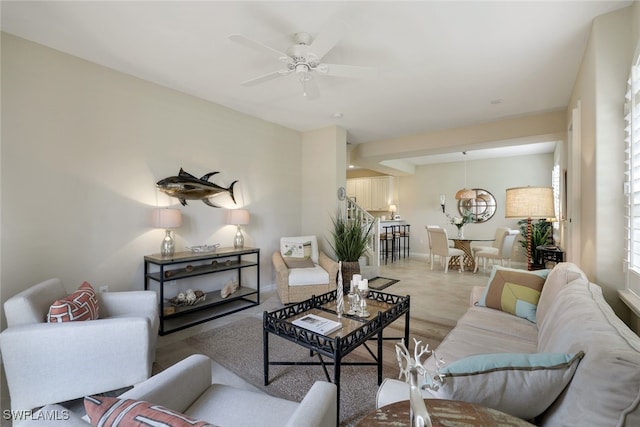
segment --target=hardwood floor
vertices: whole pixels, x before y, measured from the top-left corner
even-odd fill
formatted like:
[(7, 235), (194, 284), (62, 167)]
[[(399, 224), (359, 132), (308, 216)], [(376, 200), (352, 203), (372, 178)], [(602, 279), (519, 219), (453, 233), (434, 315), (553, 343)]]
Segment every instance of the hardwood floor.
[[(446, 275), (439, 264), (434, 265), (434, 270), (430, 270), (428, 261), (423, 257), (412, 256), (381, 266), (378, 275), (399, 280), (399, 282), (383, 290), (383, 292), (411, 296), (410, 318), (410, 340), (415, 337), (429, 343), (431, 348), (436, 347), (466, 310), (469, 305), (470, 292), (473, 286), (486, 284), (488, 274), (480, 272), (476, 273), (468, 272), (461, 273), (456, 270), (450, 270)], [(231, 323), (241, 318), (250, 316), (261, 318), (263, 311), (270, 311), (283, 306), (274, 290), (261, 294), (261, 305), (246, 310), (174, 333), (159, 337), (157, 355), (158, 368), (162, 369), (189, 355), (191, 350), (184, 348), (184, 339), (207, 330)], [(383, 358), (385, 366), (395, 367), (395, 341), (385, 341)], [(404, 324), (399, 321), (385, 331), (385, 335), (399, 336)], [(218, 370), (218, 380), (221, 375), (226, 376), (225, 370)], [(238, 381), (230, 375), (228, 381)], [(367, 352), (362, 350), (363, 356)]]

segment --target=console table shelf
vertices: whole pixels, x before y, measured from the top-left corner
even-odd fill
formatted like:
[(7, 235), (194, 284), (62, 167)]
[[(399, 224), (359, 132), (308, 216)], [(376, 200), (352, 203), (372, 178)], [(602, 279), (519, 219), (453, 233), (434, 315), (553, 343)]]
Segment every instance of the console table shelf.
[[(145, 289), (150, 289), (151, 283), (157, 283), (159, 294), (160, 335), (164, 335), (248, 308), (259, 305), (260, 301), (260, 279), (259, 274), (260, 252), (258, 248), (219, 248), (214, 251), (202, 253), (180, 252), (168, 257), (163, 257), (159, 254), (144, 256)], [(165, 296), (165, 287), (170, 286), (178, 280), (219, 273), (227, 271), (235, 271), (239, 287), (235, 292), (226, 298), (222, 298), (219, 290), (205, 292), (205, 300), (192, 305), (176, 306), (168, 302)], [(242, 272), (247, 269), (256, 273), (256, 290), (242, 285)]]

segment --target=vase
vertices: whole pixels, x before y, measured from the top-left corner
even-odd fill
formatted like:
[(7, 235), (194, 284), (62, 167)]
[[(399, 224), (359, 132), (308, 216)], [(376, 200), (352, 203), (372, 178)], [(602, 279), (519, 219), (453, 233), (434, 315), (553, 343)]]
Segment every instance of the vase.
[(360, 274), (360, 265), (358, 261), (342, 261), (342, 272), (344, 292), (347, 293), (349, 292), (351, 283), (352, 276), (355, 274)]
[(456, 227), (458, 227), (458, 231), (457, 238), (459, 239), (463, 239), (464, 237), (464, 226), (462, 225), (458, 226)]

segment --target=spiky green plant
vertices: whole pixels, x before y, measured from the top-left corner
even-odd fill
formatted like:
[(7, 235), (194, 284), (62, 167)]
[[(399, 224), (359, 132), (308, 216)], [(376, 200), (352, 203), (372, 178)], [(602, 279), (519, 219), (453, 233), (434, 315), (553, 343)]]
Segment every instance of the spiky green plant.
[[(539, 264), (540, 256), (536, 248), (540, 246), (548, 245), (553, 243), (553, 231), (552, 224), (544, 219), (541, 219), (536, 222), (532, 221), (531, 230), (531, 259), (534, 264)], [(518, 222), (520, 229), (520, 236), (522, 236), (520, 243), (526, 253), (527, 247), (527, 220), (520, 220)]]
[(332, 217), (333, 229), (331, 233), (334, 242), (328, 241), (338, 260), (348, 262), (357, 262), (361, 256), (365, 253), (369, 237), (374, 223), (367, 225), (363, 223), (363, 219), (361, 214), (355, 214), (353, 218), (348, 218), (339, 212), (336, 217)]

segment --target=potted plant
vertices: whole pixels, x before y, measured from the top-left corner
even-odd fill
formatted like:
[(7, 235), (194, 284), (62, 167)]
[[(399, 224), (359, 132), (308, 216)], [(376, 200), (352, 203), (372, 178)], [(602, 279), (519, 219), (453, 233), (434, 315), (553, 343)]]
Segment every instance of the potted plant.
[(374, 222), (367, 225), (363, 220), (362, 214), (356, 213), (352, 217), (348, 217), (339, 212), (337, 216), (332, 218), (333, 230), (331, 231), (332, 239), (329, 243), (339, 261), (342, 261), (342, 270), (343, 284), (348, 290), (353, 274), (360, 274), (359, 260), (364, 254), (368, 246), (368, 243)]
[[(532, 221), (531, 228), (531, 270), (544, 269), (544, 264), (540, 257), (540, 254), (536, 247), (541, 246), (553, 244), (553, 233), (552, 224), (544, 219), (541, 219), (536, 222)], [(520, 241), (521, 246), (527, 251), (527, 220), (520, 220), (518, 223), (520, 230), (520, 234), (522, 238)]]

